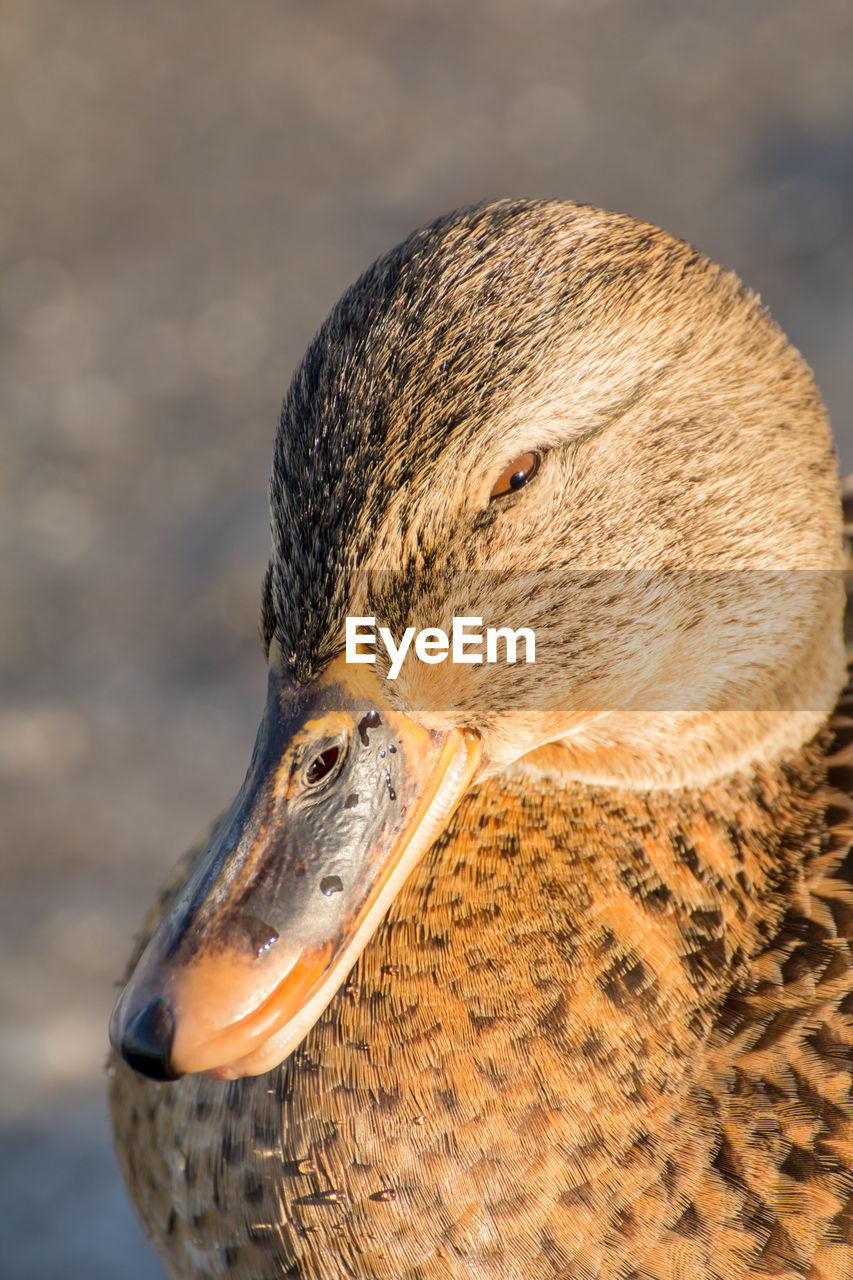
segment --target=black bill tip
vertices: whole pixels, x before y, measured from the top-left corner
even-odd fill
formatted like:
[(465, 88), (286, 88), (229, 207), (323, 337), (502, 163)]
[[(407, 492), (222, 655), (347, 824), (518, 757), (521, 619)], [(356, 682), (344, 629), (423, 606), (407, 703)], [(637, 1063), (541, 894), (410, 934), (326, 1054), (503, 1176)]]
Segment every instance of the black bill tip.
[(129, 1018), (115, 1047), (130, 1067), (151, 1079), (159, 1081), (172, 1081), (181, 1076), (171, 1068), (171, 1057), (175, 1028), (174, 1014), (168, 1001), (161, 996), (153, 999)]

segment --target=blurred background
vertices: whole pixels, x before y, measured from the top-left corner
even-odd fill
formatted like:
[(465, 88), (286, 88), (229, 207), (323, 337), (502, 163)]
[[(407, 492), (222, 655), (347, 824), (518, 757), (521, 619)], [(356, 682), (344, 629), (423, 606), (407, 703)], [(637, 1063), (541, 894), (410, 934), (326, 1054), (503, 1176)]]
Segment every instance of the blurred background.
[(247, 763), (265, 686), (255, 619), (268, 542), (265, 488), (277, 409), (297, 359), (330, 306), (367, 263), (415, 226), (452, 207), (498, 195), (566, 196), (646, 217), (691, 241), (755, 286), (814, 368), (831, 412), (844, 469), (853, 469), (853, 8), (848, 0), (719, 0), (713, 5), (679, 0), (221, 0), (176, 5), (172, 0), (8, 0), (0, 27), (0, 588), (0, 813), (0, 1259), (14, 1280), (154, 1280), (162, 1274), (128, 1209), (112, 1157), (103, 1105), (106, 1022), (132, 934), (168, 867), (236, 791)]

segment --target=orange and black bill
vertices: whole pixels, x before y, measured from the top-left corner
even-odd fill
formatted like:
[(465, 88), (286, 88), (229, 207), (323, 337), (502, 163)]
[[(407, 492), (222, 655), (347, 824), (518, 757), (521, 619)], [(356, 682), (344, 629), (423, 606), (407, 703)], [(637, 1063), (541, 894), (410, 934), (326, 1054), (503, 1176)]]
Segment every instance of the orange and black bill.
[(110, 1033), (114, 1047), (134, 1069), (161, 1081), (200, 1071), (225, 1079), (259, 1074), (279, 1064), (306, 1035), (344, 979), (417, 860), (441, 832), (476, 771), (480, 755), (477, 737), (459, 729), (434, 734), (390, 708), (374, 675), (338, 660), (312, 684), (296, 688), (283, 675), (273, 650), (267, 703), (247, 777), (234, 803), (142, 955), (113, 1012)]

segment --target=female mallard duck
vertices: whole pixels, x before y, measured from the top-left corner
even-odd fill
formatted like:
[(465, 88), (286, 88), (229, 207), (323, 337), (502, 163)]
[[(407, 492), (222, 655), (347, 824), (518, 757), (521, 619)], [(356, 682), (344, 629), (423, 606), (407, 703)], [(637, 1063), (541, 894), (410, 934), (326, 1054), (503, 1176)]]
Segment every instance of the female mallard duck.
[[(685, 244), (633, 219), (568, 204), (505, 202), (453, 215), (417, 233), (369, 270), (344, 297), (312, 344), (284, 403), (271, 483), (273, 550), (261, 612), (270, 668), (268, 703), (245, 785), (208, 845), (181, 864), (151, 917), (113, 1021), (112, 1109), (120, 1162), (134, 1202), (170, 1276), (389, 1280), (737, 1280), (749, 1276), (841, 1280), (853, 1276), (853, 976), (847, 721), (833, 714), (843, 681), (841, 524), (831, 436), (810, 373), (751, 293)], [(395, 680), (380, 639), (344, 659), (346, 618), (372, 619), (399, 646), (408, 628), (450, 628), (454, 616), (535, 633), (535, 660), (446, 661), (435, 633), (411, 646)]]

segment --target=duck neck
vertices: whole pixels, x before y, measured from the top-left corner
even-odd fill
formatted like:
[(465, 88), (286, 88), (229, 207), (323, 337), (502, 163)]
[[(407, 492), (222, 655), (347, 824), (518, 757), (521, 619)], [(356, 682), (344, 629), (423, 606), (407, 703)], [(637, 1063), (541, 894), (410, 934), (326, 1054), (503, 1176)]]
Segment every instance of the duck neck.
[[(616, 1059), (643, 1063), (665, 1093), (676, 1062), (693, 1051), (730, 987), (779, 925), (786, 894), (818, 847), (824, 798), (817, 794), (824, 769), (820, 744), (811, 744), (781, 760), (701, 788), (646, 792), (589, 786), (570, 781), (495, 776), (467, 797), (446, 833), (412, 877), (388, 917), (386, 947), (400, 934), (419, 933), (404, 944), (409, 955), (426, 945), (448, 982), (465, 984), (484, 1031), (500, 1020), (496, 1010), (507, 1005), (507, 984), (537, 993), (535, 1005), (550, 1008), (550, 1021), (537, 1032), (520, 1006), (508, 1036), (551, 1036), (577, 1063), (606, 1064), (610, 1081)], [(481, 997), (476, 975), (484, 962), (497, 977)]]
[[(337, 1038), (354, 1035), (364, 994), (383, 992), (388, 1058), (374, 1042), (373, 1073), (388, 1060), (388, 1091), (398, 1088), (399, 1048), (419, 1063), (417, 1117), (411, 1116), (411, 1169), (397, 1150), (392, 1177), (417, 1180), (419, 1163), (441, 1151), (449, 1128), (456, 1143), (494, 1151), (504, 1170), (488, 1177), (518, 1187), (540, 1186), (553, 1203), (544, 1215), (577, 1241), (576, 1260), (602, 1238), (602, 1221), (608, 1221), (630, 1257), (630, 1223), (637, 1217), (666, 1226), (674, 1205), (690, 1199), (720, 1142), (711, 1107), (700, 1101), (708, 1045), (734, 990), (749, 990), (756, 958), (779, 930), (787, 899), (821, 845), (823, 763), (819, 743), (781, 762), (700, 790), (650, 794), (496, 776), (466, 797), (450, 828), (409, 880), (353, 976), (362, 997), (354, 1007), (332, 1006)], [(479, 1195), (495, 1194), (486, 1174)]]

